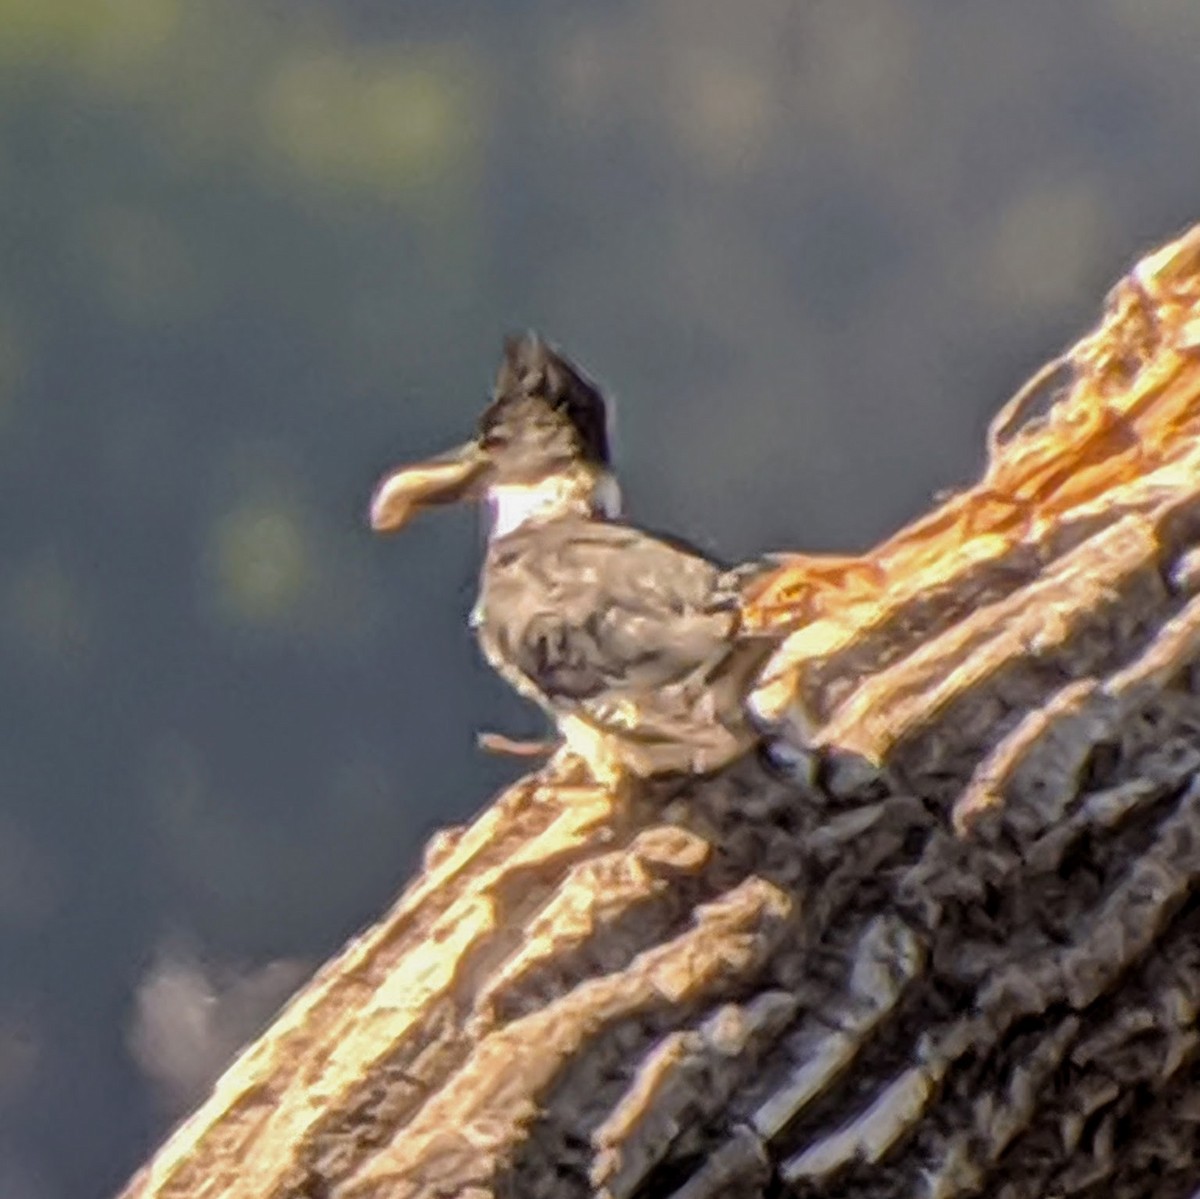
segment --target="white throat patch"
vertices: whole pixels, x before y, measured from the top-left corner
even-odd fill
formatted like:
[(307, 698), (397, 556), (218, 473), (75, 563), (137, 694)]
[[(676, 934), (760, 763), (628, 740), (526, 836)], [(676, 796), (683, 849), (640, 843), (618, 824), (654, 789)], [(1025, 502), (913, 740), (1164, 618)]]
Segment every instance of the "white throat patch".
[(596, 515), (609, 519), (620, 516), (620, 494), (618, 484), (611, 474), (605, 473), (592, 482), (589, 495), (578, 477), (552, 476), (533, 484), (499, 484), (488, 488), (487, 499), (491, 520), (490, 536), (494, 538), (506, 536), (531, 521), (549, 518), (586, 507)]

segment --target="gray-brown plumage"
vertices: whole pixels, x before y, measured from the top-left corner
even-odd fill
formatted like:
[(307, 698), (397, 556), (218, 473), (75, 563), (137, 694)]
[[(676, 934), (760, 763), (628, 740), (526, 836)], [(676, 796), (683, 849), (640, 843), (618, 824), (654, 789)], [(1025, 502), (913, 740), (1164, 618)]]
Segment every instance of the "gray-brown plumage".
[(602, 395), (565, 359), (532, 334), (508, 341), (493, 396), (472, 442), (438, 459), (399, 470), (381, 484), (372, 507), (372, 524), (380, 531), (401, 527), (426, 505), (467, 498), (484, 498), (490, 510), (491, 530), (472, 622), (489, 663), (520, 693), (540, 704), (554, 720), (569, 748), (585, 759), (596, 778), (710, 772), (746, 752), (758, 737), (744, 710), (745, 693), (774, 645), (741, 634), (735, 593), (723, 568), (689, 547), (652, 535), (616, 519), (616, 487), (609, 470), (606, 411)]

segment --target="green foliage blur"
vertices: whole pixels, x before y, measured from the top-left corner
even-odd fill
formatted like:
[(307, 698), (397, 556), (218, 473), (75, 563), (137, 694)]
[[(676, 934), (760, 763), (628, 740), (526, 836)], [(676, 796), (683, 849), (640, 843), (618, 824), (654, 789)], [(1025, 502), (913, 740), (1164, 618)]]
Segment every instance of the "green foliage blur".
[(1093, 319), (1105, 289), (1136, 254), (1200, 216), (1195, 154), (1200, 8), (1190, 0), (1015, 0), (992, 6), (810, 0), (484, 3), (468, 0), (0, 0), (0, 1197), (75, 1199), (112, 1193), (294, 984), (395, 895), (434, 828), (465, 819), (518, 767), (475, 752), (476, 730), (539, 734), (538, 721), (478, 664), (465, 625), (480, 542), (470, 515), (431, 519), (390, 544), (369, 537), (361, 513), (380, 470), (462, 439), (484, 399), (503, 333), (535, 325), (616, 392), (620, 459), (634, 514), (732, 560), (775, 548), (851, 549), (884, 534), (977, 468), (986, 417), (1029, 372)]

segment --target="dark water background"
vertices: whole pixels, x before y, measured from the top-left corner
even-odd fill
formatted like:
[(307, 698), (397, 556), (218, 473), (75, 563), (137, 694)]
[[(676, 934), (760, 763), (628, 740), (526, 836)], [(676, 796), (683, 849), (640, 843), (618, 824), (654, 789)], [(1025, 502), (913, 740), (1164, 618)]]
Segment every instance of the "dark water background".
[(86, 1199), (115, 1189), (284, 993), (394, 897), (433, 828), (467, 817), (516, 767), (474, 751), (476, 729), (535, 734), (538, 722), (479, 665), (465, 626), (480, 538), (469, 513), (429, 521), (394, 543), (375, 542), (361, 524), (365, 500), (380, 468), (465, 436), (488, 387), (503, 332), (536, 325), (616, 393), (620, 459), (632, 511), (731, 560), (772, 548), (855, 549), (884, 534), (977, 470), (986, 418), (1035, 366), (1092, 321), (1104, 291), (1137, 254), (1200, 216), (1200, 6), (1193, 0), (1011, 0), (991, 5), (835, 0), (581, 2), (449, 0), (0, 0), (0, 1197)]

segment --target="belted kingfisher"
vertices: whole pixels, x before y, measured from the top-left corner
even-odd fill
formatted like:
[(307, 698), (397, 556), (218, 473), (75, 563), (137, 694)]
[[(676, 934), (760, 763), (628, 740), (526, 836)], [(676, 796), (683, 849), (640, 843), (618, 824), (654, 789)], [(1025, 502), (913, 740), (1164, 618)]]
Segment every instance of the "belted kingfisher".
[(746, 693), (776, 641), (742, 632), (736, 598), (736, 575), (682, 543), (647, 533), (620, 520), (620, 493), (611, 469), (606, 404), (597, 386), (534, 333), (508, 339), (492, 396), (472, 441), (434, 459), (397, 469), (378, 485), (369, 513), (375, 531), (396, 531), (429, 506), (470, 499), (485, 502), (490, 530), (472, 622), (486, 659), (520, 693), (540, 705), (555, 722), (568, 750), (584, 760), (595, 780), (711, 772), (739, 757), (759, 739), (743, 705)]

